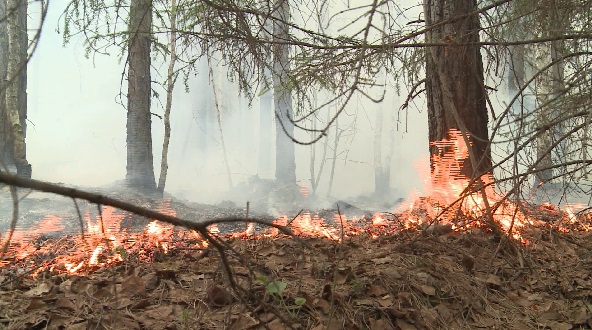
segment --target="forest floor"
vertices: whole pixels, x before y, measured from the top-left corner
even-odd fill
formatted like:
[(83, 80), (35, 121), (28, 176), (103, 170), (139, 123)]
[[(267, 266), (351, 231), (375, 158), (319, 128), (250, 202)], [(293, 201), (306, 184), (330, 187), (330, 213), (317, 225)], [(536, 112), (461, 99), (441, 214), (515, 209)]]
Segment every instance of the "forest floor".
[[(430, 230), (423, 228), (390, 230), (399, 219), (392, 213), (383, 226), (373, 226), (365, 211), (344, 202), (340, 208), (363, 217), (356, 227), (348, 227), (349, 234), (337, 234), (338, 238), (263, 236), (258, 228), (252, 235), (236, 234), (245, 230), (245, 224), (220, 224), (219, 249), (212, 244), (207, 247), (189, 232), (176, 227), (160, 241), (144, 232), (118, 247), (103, 248), (97, 256), (106, 260), (117, 254), (117, 261), (85, 267), (71, 274), (57, 260), (74, 254), (80, 247), (78, 221), (71, 200), (34, 196), (21, 202), (22, 228), (34, 228), (40, 217), (53, 225), (35, 233), (35, 240), (15, 239), (8, 254), (0, 260), (0, 329), (371, 329), (592, 329), (592, 234), (582, 229), (590, 228), (590, 214), (579, 219), (585, 222), (557, 230), (561, 215), (555, 210), (542, 208), (539, 217), (545, 219), (522, 232), (522, 243), (478, 228), (456, 231), (446, 226)], [(199, 219), (245, 216), (245, 209), (232, 205), (188, 205), (173, 201), (164, 206), (129, 197), (127, 201), (166, 212), (172, 208), (180, 218)], [(124, 222), (127, 229), (145, 230), (147, 220), (126, 215), (118, 216), (104, 208), (102, 218)], [(96, 206), (82, 204), (81, 210), (87, 220), (96, 219)], [(0, 207), (3, 216), (8, 217), (10, 204), (2, 197)], [(336, 210), (325, 210), (315, 213), (328, 219)], [(66, 209), (66, 213), (53, 216), (53, 211)], [(59, 218), (61, 225), (51, 222)]]
[[(592, 280), (590, 269), (592, 265), (592, 236), (584, 232), (561, 233), (553, 230), (531, 229), (528, 243), (511, 242), (479, 230), (430, 235), (413, 230), (373, 238), (366, 234), (348, 238), (340, 242), (318, 238), (295, 239), (286, 237), (247, 239), (237, 237), (224, 239), (226, 264), (215, 249), (172, 248), (165, 254), (152, 254), (151, 262), (141, 262), (131, 255), (115, 265), (93, 269), (74, 275), (47, 269), (32, 277), (10, 267), (0, 268), (0, 329), (317, 329), (592, 329)], [(232, 270), (234, 285), (229, 284), (224, 264)], [(61, 241), (48, 240), (44, 244), (62, 245)]]

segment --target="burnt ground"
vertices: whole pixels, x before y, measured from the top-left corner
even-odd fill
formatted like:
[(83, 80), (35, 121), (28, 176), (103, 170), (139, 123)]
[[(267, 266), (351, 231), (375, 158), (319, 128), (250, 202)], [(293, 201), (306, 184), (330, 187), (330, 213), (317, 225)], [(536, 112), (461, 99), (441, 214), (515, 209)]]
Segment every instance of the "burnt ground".
[[(63, 268), (52, 266), (50, 259), (69, 252), (76, 239), (74, 235), (51, 235), (36, 243), (44, 253), (22, 259), (5, 257), (0, 272), (0, 329), (353, 329), (592, 329), (592, 323), (592, 251), (592, 236), (584, 230), (590, 226), (590, 216), (582, 217), (580, 226), (571, 224), (571, 232), (557, 230), (558, 213), (552, 210), (540, 216), (549, 218), (522, 234), (527, 242), (519, 243), (477, 228), (461, 232), (448, 230), (434, 231), (411, 229), (393, 233), (386, 227), (359, 230), (358, 236), (344, 236), (341, 242), (321, 238), (247, 237), (224, 235), (228, 228), (217, 238), (225, 254), (212, 247), (204, 248), (192, 237), (181, 235), (170, 243), (166, 252), (143, 236), (136, 243), (147, 249), (102, 251), (104, 257), (118, 252), (123, 260), (104, 267), (88, 267), (77, 274), (66, 274)], [(22, 201), (23, 227), (34, 226), (40, 217), (60, 209), (77, 224), (71, 200), (31, 195), (30, 202)], [(246, 210), (228, 203), (217, 206), (179, 203), (173, 200), (170, 204), (180, 218), (203, 219), (243, 215)], [(127, 201), (158, 209), (159, 203), (127, 195)], [(363, 209), (342, 204), (353, 213), (367, 213)], [(82, 205), (83, 212), (97, 208), (90, 205)], [(145, 219), (130, 219), (140, 224), (145, 226)], [(228, 279), (226, 268), (232, 272), (232, 282)], [(335, 210), (325, 210), (318, 213), (331, 214)], [(2, 204), (2, 213), (6, 214), (6, 205)], [(76, 231), (76, 225), (64, 228)]]

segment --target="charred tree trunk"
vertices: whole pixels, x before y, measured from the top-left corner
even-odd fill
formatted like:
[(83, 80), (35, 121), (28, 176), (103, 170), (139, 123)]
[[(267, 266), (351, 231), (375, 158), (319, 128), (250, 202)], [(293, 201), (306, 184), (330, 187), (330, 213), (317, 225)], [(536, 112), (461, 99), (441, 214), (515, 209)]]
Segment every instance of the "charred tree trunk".
[(274, 21), (273, 28), (273, 37), (274, 43), (273, 50), (273, 74), (274, 102), (276, 117), (276, 165), (275, 174), (276, 182), (283, 187), (289, 188), (296, 187), (295, 145), (292, 139), (294, 135), (294, 125), (292, 121), (293, 115), (291, 92), (289, 77), (290, 64), (289, 63), (289, 46), (281, 43), (289, 38), (288, 33), (289, 28), (287, 22), (290, 22), (290, 9), (288, 0), (278, 0), (273, 8), (277, 8), (276, 16), (282, 21)]
[(129, 42), (128, 55), (129, 59), (128, 78), (128, 101), (127, 124), (127, 166), (126, 181), (129, 186), (143, 192), (154, 192), (156, 187), (154, 172), (151, 129), (151, 114), (150, 110), (151, 100), (151, 76), (150, 72), (151, 62), (150, 56), (152, 13), (152, 0), (132, 0), (130, 4)]
[(26, 158), (26, 125), (27, 107), (26, 74), (28, 37), (27, 32), (27, 0), (6, 0), (8, 47), (8, 55), (6, 67), (5, 82), (5, 118), (8, 125), (3, 127), (8, 131), (4, 132), (8, 138), (5, 142), (5, 148), (9, 162), (13, 161), (18, 174), (25, 177), (31, 177), (31, 167)]
[[(476, 8), (476, 0), (424, 0), (424, 9), (427, 29), (426, 43), (448, 43), (450, 46), (429, 47), (426, 54), (426, 85), (429, 127), (429, 141), (433, 142), (448, 138), (451, 128), (467, 133), (470, 141), (469, 154), (475, 156), (473, 160), (468, 158), (461, 161), (459, 174), (468, 178), (474, 177), (491, 171), (491, 160), (488, 142), (488, 120), (482, 61), (478, 44), (480, 27), (477, 13), (469, 16)], [(454, 152), (451, 150), (440, 150), (431, 143), (430, 148), (430, 155)], [(439, 26), (430, 27), (443, 21), (468, 15), (468, 16)], [(432, 172), (435, 164), (431, 163)]]

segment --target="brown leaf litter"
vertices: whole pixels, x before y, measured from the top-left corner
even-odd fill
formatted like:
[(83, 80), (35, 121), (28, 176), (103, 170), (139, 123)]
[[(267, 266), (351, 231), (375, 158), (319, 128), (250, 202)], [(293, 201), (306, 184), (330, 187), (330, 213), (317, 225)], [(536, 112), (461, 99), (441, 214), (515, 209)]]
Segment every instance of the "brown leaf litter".
[(368, 236), (348, 237), (343, 243), (322, 239), (261, 238), (256, 240), (231, 239), (219, 242), (225, 246), (227, 264), (233, 275), (233, 283), (229, 282), (219, 253), (174, 249), (151, 263), (128, 259), (115, 266), (99, 269), (83, 275), (74, 275), (45, 271), (31, 278), (7, 268), (0, 268), (0, 328), (9, 329), (352, 329), (590, 329), (592, 325), (592, 278), (589, 271), (592, 261), (590, 234), (581, 232), (563, 233), (541, 230), (534, 232), (526, 246), (476, 230), (465, 233), (451, 232), (439, 235), (420, 235), (414, 231), (373, 239)]

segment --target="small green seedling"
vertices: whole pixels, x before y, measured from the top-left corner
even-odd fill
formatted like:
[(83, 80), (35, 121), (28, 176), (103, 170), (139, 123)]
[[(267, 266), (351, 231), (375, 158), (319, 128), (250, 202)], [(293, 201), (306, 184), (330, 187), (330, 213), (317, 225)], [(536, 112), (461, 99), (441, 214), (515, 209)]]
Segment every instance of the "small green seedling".
[(299, 307), (303, 306), (306, 302), (306, 299), (302, 297), (298, 297), (296, 298), (295, 299), (295, 305), (299, 306)]
[(286, 288), (287, 287), (287, 283), (279, 281), (275, 281), (267, 284), (266, 288), (268, 293), (271, 294), (275, 294), (279, 296), (281, 296), (283, 292)]
[(128, 254), (124, 248), (120, 246), (115, 249), (116, 253), (118, 253), (123, 259), (127, 259), (128, 255)]

